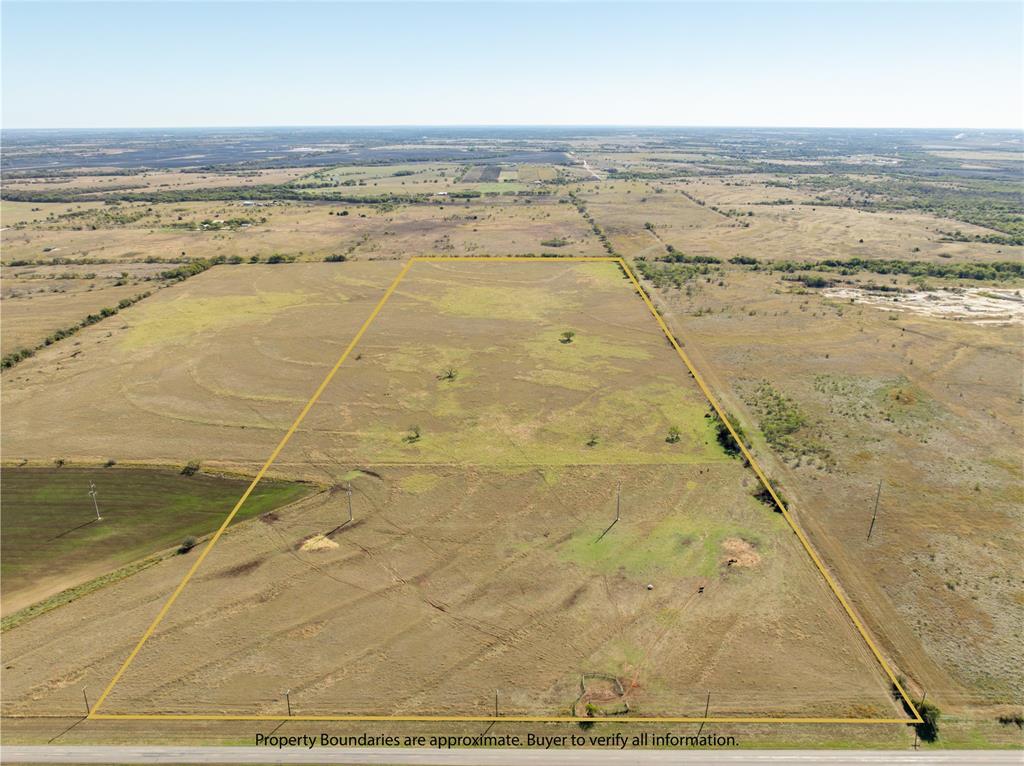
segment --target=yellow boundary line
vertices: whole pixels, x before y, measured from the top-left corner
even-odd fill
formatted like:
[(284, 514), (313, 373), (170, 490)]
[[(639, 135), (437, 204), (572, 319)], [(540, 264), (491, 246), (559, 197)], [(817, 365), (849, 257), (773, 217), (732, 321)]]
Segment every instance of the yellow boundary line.
[(579, 723), (583, 722), (647, 724), (684, 723), (800, 724), (895, 724), (906, 725), (916, 723), (911, 718), (848, 718), (715, 716), (703, 717), (638, 717), (628, 716), (583, 718), (562, 716), (418, 716), (354, 715), (350, 716), (332, 715), (297, 715), (293, 716), (269, 715), (136, 714), (99, 714), (88, 715), (88, 720), (168, 720), (191, 721), (264, 721), (351, 722), (422, 722), (465, 723)]
[(686, 354), (623, 258), (608, 256), (540, 257), (505, 256), (413, 256), (406, 263), (348, 345), (307, 402), (236, 504), (199, 555), (90, 710), (87, 719), (91, 720), (300, 721), (489, 722), (579, 722), (580, 718), (561, 716), (450, 716), (320, 715), (302, 716), (171, 714), (108, 714), (97, 712), (163, 619), (262, 478), (281, 452), (410, 269), (413, 264), (420, 261), (557, 262), (615, 262), (627, 276), (711, 405), (726, 426), (747, 460), (810, 557), (905, 703), (914, 714), (914, 718), (751, 717), (737, 716), (679, 717), (597, 717), (586, 719), (595, 722), (642, 723), (756, 723), (835, 724), (897, 724), (920, 723), (923, 719), (799, 527)]
[(741, 438), (689, 358), (683, 350), (633, 273), (624, 260), (619, 258), (618, 263), (631, 281), (666, 336), (738, 446), (752, 468), (810, 557), (892, 683), (915, 716), (909, 722), (920, 723), (924, 720), (882, 655), (820, 559), (807, 537), (796, 523), (758, 463)]

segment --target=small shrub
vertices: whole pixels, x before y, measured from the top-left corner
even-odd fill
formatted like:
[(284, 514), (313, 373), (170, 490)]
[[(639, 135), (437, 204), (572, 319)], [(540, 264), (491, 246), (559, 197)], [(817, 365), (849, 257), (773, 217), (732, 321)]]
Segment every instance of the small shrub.
[(421, 430), (418, 425), (410, 426), (409, 433), (402, 438), (404, 442), (411, 444), (419, 441), (421, 437)]
[(5, 355), (2, 357), (2, 368), (7, 369), (21, 361), (34, 355), (33, 349), (23, 348)]
[(112, 467), (116, 464), (116, 460), (111, 458), (106, 461), (105, 464), (106, 467)]
[(325, 257), (324, 262), (334, 263), (335, 262), (345, 262), (349, 259), (346, 255), (342, 254), (333, 254)]
[[(587, 702), (585, 709), (585, 714), (587, 718), (592, 718), (596, 716), (600, 713), (600, 709), (592, 702)], [(579, 727), (584, 730), (588, 730), (594, 726), (594, 722), (585, 719), (578, 722)]]
[(560, 334), (560, 342), (564, 344), (568, 344), (572, 343), (575, 336), (575, 331), (566, 331)]
[(200, 461), (194, 460), (188, 463), (181, 471), (181, 475), (190, 476), (194, 475), (199, 472), (201, 465)]
[(177, 552), (180, 556), (186, 554), (194, 548), (197, 543), (197, 539), (192, 536), (187, 536), (182, 542), (178, 548)]
[(586, 446), (591, 447), (595, 447), (599, 442), (598, 438), (596, 434), (592, 434), (586, 443)]
[(679, 442), (681, 438), (681, 430), (677, 426), (673, 426), (669, 428), (667, 437), (666, 437), (665, 441), (669, 443), (674, 444)]
[[(759, 483), (753, 495), (755, 499), (767, 506), (777, 513), (781, 513), (781, 510), (772, 495), (764, 484)], [(784, 504), (788, 504), (778, 488), (773, 483), (772, 488), (775, 493)]]
[(797, 277), (795, 281), (798, 281), (802, 283), (807, 287), (814, 288), (824, 288), (833, 285), (832, 281), (820, 276), (812, 275), (802, 275)]

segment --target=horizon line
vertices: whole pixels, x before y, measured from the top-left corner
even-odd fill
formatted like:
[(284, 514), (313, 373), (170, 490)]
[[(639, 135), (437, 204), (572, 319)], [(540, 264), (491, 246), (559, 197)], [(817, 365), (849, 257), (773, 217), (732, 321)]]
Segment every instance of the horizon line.
[(48, 126), (14, 127), (0, 126), (0, 131), (52, 132), (59, 131), (235, 130), (268, 129), (277, 130), (312, 129), (535, 129), (673, 130), (716, 129), (736, 130), (740, 129), (759, 130), (835, 130), (950, 131), (1005, 132), (1024, 133), (1024, 125), (1018, 127), (938, 126), (912, 126), (880, 125), (857, 126), (845, 125), (724, 124), (590, 123), (424, 123), (280, 124), (254, 124), (194, 125), (102, 126)]

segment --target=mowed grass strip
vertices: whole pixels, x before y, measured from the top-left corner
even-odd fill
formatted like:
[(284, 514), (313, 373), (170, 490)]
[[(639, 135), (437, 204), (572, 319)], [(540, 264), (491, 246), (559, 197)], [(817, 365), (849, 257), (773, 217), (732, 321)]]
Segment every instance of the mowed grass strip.
[[(23, 602), (29, 593), (40, 599), (165, 549), (181, 544), (188, 537), (200, 537), (217, 529), (247, 487), (250, 480), (200, 475), (186, 476), (171, 470), (142, 469), (10, 468), (0, 469), (0, 499), (3, 511), (0, 521), (0, 568), (6, 612), (29, 605)], [(261, 481), (236, 516), (236, 522), (294, 502), (312, 491), (308, 484)], [(89, 493), (90, 481), (95, 483), (102, 520), (98, 522)]]

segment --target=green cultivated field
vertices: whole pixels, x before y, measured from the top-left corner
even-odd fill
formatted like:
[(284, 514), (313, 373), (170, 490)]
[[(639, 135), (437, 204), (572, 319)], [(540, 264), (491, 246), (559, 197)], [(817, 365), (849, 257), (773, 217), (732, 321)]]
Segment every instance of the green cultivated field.
[[(50, 593), (33, 595), (43, 597), (164, 549), (181, 544), (186, 537), (203, 535), (215, 531), (244, 491), (249, 481), (200, 475), (186, 476), (167, 470), (36, 468), (3, 468), (2, 473), (2, 517), (0, 521), (2, 563), (0, 569), (4, 585), (5, 611), (19, 607), (20, 597), (42, 587)], [(309, 492), (309, 487), (301, 484), (263, 481), (258, 485), (235, 519), (252, 517), (297, 500)], [(90, 480), (96, 484), (102, 521), (97, 521), (88, 492)]]

